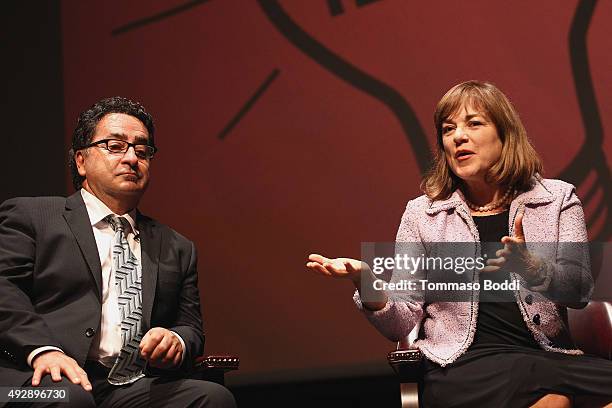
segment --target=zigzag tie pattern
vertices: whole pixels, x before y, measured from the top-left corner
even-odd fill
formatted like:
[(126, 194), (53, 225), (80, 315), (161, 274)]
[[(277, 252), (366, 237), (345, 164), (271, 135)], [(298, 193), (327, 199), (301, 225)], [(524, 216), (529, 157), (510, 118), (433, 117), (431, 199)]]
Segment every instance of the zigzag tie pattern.
[(109, 384), (120, 385), (132, 383), (143, 377), (144, 373), (145, 360), (139, 356), (139, 345), (143, 335), (141, 326), (142, 318), (142, 298), (141, 275), (139, 271), (137, 259), (129, 247), (125, 231), (129, 224), (125, 218), (110, 214), (106, 219), (115, 232), (112, 249), (113, 265), (115, 272), (115, 281), (118, 297), (118, 302), (121, 318), (122, 349), (108, 376)]

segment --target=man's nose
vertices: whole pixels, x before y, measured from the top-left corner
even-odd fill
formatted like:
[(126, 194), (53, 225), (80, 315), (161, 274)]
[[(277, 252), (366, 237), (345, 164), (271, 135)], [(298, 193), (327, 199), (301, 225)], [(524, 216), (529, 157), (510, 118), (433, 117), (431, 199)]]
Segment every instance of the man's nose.
[(130, 163), (132, 165), (134, 165), (138, 163), (138, 158), (136, 155), (134, 146), (128, 146), (127, 150), (124, 154), (122, 158), (122, 161)]

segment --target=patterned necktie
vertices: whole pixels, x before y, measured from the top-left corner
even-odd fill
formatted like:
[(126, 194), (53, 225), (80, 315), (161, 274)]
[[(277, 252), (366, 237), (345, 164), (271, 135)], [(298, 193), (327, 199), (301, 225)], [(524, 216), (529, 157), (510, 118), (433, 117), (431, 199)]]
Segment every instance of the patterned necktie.
[(145, 376), (144, 372), (145, 360), (139, 356), (139, 345), (143, 335), (141, 326), (142, 320), (142, 299), (141, 276), (138, 266), (138, 261), (129, 247), (125, 231), (130, 226), (126, 218), (110, 215), (105, 218), (115, 232), (112, 249), (112, 258), (115, 275), (115, 282), (118, 298), (118, 302), (121, 318), (121, 326), (122, 348), (108, 376), (109, 383), (116, 385), (129, 384)]

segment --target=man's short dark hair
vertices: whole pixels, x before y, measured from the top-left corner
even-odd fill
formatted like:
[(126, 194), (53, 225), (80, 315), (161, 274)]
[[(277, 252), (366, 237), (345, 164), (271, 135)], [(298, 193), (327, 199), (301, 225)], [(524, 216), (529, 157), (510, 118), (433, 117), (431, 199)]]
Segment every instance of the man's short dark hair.
[(123, 113), (134, 117), (138, 119), (143, 123), (147, 130), (149, 135), (149, 144), (155, 147), (154, 140), (154, 125), (152, 117), (140, 103), (132, 101), (123, 97), (116, 96), (100, 100), (87, 110), (80, 114), (75, 128), (73, 134), (71, 148), (69, 152), (69, 165), (72, 175), (73, 185), (76, 190), (80, 189), (85, 178), (79, 174), (75, 160), (75, 152), (91, 143), (97, 125), (104, 116), (111, 113)]

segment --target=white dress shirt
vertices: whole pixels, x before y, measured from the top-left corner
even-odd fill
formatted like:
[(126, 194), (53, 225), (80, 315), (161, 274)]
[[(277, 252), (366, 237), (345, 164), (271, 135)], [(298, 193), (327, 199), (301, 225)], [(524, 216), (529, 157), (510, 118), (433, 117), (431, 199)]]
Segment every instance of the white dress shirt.
[[(115, 273), (112, 260), (112, 246), (115, 232), (105, 218), (114, 214), (103, 202), (85, 189), (80, 189), (88, 213), (100, 259), (102, 274), (102, 307), (100, 328), (96, 332), (92, 342), (87, 359), (97, 361), (108, 367), (112, 367), (122, 348), (121, 329), (121, 321), (117, 291), (115, 283)], [(142, 261), (140, 240), (138, 239), (139, 233), (136, 227), (136, 209), (122, 215), (128, 222), (131, 228), (125, 232), (130, 249), (138, 261), (138, 273), (142, 272)], [(33, 350), (29, 355), (27, 361), (30, 366), (34, 357), (43, 351), (52, 350), (63, 350), (52, 346), (45, 346)], [(184, 359), (185, 343), (178, 333), (172, 332), (179, 340), (182, 346)]]

